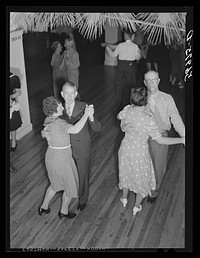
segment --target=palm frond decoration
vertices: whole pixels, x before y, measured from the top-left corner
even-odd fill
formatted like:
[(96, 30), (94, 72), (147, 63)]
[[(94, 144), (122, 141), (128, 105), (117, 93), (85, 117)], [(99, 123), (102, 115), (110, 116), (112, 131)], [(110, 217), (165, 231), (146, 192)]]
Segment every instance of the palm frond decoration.
[(133, 13), (13, 13), (10, 18), (11, 22), (11, 25), (18, 29), (22, 29), (26, 32), (30, 30), (31, 31), (48, 31), (48, 28), (53, 29), (59, 26), (64, 26), (68, 25), (72, 28), (77, 28), (80, 33), (85, 37), (89, 39), (95, 39), (102, 34), (107, 22), (111, 26), (128, 29), (131, 31), (136, 31), (136, 25), (143, 31), (143, 33), (148, 35), (148, 41), (153, 44), (160, 43), (163, 34), (166, 45), (174, 40), (179, 41), (185, 32), (186, 17), (186, 13), (139, 13), (136, 15)]
[(10, 15), (10, 30), (12, 31), (16, 30), (20, 30), (21, 29), (25, 31), (23, 32), (26, 32), (33, 29), (32, 24), (34, 17), (34, 13), (25, 13), (15, 12), (11, 12)]
[(97, 36), (98, 30), (100, 34), (102, 32), (102, 28), (104, 25), (104, 21), (101, 17), (101, 14), (99, 13), (76, 13), (76, 21), (75, 26), (84, 37), (91, 38), (96, 38)]
[(174, 41), (178, 41), (177, 42), (181, 40), (182, 36), (181, 32), (185, 32), (186, 20), (186, 13), (140, 13), (136, 16), (138, 20), (143, 21), (140, 25), (140, 29), (144, 31), (144, 34), (148, 34), (148, 41), (153, 44), (156, 44), (161, 42), (161, 38), (163, 33), (165, 45), (166, 44), (171, 44), (173, 40)]
[(48, 28), (52, 29), (58, 26), (63, 25), (69, 25), (73, 27), (75, 23), (75, 17), (74, 13), (19, 13), (15, 12), (10, 14), (10, 24), (13, 28), (22, 29), (25, 31), (23, 32), (32, 31), (40, 31), (38, 32), (48, 31)]
[(107, 22), (110, 26), (123, 28), (127, 29), (127, 28), (131, 30), (131, 31), (135, 31), (136, 30), (135, 23), (135, 15), (131, 13), (76, 13), (76, 19), (75, 26), (84, 37), (91, 38), (96, 38), (98, 34), (100, 36), (102, 33), (105, 26)]
[(131, 31), (135, 32), (136, 31), (136, 27), (135, 23), (137, 23), (136, 16), (134, 13), (104, 13), (103, 16), (105, 18), (107, 18), (107, 20), (110, 26), (119, 27), (123, 28), (128, 29)]

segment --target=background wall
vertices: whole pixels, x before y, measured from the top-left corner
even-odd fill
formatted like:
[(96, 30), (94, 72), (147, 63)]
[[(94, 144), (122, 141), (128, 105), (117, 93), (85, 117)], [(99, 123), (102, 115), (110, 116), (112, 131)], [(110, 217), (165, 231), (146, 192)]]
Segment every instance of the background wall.
[(22, 41), (23, 39), (23, 31), (21, 30), (19, 31), (15, 31), (10, 33), (10, 71), (18, 76), (19, 76), (21, 84), (21, 96), (19, 97), (19, 101), (21, 105), (21, 111), (22, 125), (17, 131), (17, 140), (21, 138), (25, 135), (30, 131), (32, 130), (32, 125), (30, 119), (29, 103), (27, 90), (26, 69), (25, 71), (24, 54)]

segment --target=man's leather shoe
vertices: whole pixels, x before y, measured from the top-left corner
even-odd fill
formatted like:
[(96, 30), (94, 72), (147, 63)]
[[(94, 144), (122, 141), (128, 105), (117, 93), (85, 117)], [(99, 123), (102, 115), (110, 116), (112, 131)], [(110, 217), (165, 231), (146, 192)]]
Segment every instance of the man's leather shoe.
[(157, 198), (157, 196), (153, 197), (148, 196), (147, 201), (149, 203), (153, 203)]
[(61, 220), (64, 216), (64, 218), (72, 219), (77, 216), (75, 215), (77, 214), (70, 212), (67, 213), (69, 214), (64, 214), (59, 211), (58, 215)]
[(77, 210), (81, 210), (79, 211), (83, 210), (86, 206), (86, 203), (82, 204), (78, 204), (77, 209)]
[(154, 194), (151, 196), (148, 195), (147, 202), (149, 203), (153, 203), (156, 199), (158, 195), (158, 190), (154, 190), (156, 191), (152, 193)]

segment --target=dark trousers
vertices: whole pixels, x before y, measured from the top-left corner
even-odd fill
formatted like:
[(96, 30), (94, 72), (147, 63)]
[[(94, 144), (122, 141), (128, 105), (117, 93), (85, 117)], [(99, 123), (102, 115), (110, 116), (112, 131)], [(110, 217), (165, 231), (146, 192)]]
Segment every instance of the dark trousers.
[(77, 159), (75, 159), (76, 164), (78, 172), (79, 178), (79, 188), (78, 192), (79, 198), (79, 204), (83, 204), (87, 202), (88, 201), (89, 193), (89, 181), (91, 169), (91, 157), (87, 157), (89, 158)]
[[(149, 144), (149, 152), (152, 159), (153, 164), (155, 173), (156, 181), (156, 188), (158, 191), (160, 187), (165, 173), (166, 171), (167, 160), (168, 152), (168, 145), (165, 145), (159, 144), (154, 140), (150, 139), (152, 138), (150, 137), (148, 142)], [(166, 131), (165, 130), (162, 134), (162, 136), (168, 136), (168, 132)]]
[(116, 97), (118, 104), (122, 104), (124, 106), (128, 104), (130, 104), (130, 98), (131, 88), (134, 87), (135, 83), (136, 63), (136, 61), (132, 62), (130, 66), (130, 62), (126, 62), (119, 60), (118, 59), (118, 63), (116, 71), (115, 84)]

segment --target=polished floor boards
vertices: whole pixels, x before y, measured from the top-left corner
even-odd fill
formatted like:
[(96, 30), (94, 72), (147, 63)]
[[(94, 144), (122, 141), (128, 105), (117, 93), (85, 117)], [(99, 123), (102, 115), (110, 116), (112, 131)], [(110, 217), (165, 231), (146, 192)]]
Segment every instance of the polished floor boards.
[[(124, 133), (120, 132), (119, 122), (116, 117), (118, 111), (114, 96), (114, 86), (115, 68), (101, 65), (88, 69), (85, 73), (80, 72), (80, 86), (79, 90), (81, 98), (89, 103), (93, 103), (98, 117), (102, 125), (102, 129), (100, 133), (91, 132), (92, 140), (92, 168), (90, 180), (90, 191), (89, 200), (86, 207), (83, 211), (76, 211), (77, 200), (73, 200), (70, 205), (70, 210), (75, 211), (78, 215), (72, 220), (58, 218), (58, 214), (61, 204), (61, 193), (57, 193), (50, 204), (51, 214), (39, 216), (37, 210), (42, 201), (45, 191), (49, 184), (44, 162), (44, 158), (47, 147), (46, 141), (41, 138), (40, 132), (45, 117), (42, 111), (42, 99), (47, 96), (52, 95), (51, 72), (49, 64), (38, 64), (37, 68), (29, 65), (27, 69), (28, 90), (31, 118), (33, 130), (18, 141), (17, 150), (10, 157), (11, 162), (19, 171), (15, 174), (10, 174), (10, 248), (45, 248), (49, 249), (76, 248), (100, 249), (121, 248), (128, 250), (135, 248), (185, 248), (185, 169), (184, 165), (185, 155), (185, 149), (180, 145), (169, 146), (167, 169), (159, 195), (155, 203), (149, 204), (144, 199), (142, 211), (135, 217), (131, 214), (135, 199), (134, 192), (129, 192), (127, 208), (123, 208), (119, 200), (122, 194), (117, 185), (117, 152)], [(179, 110), (184, 121), (184, 89), (170, 88), (170, 92), (174, 97)], [(177, 135), (172, 129), (171, 135)]]

